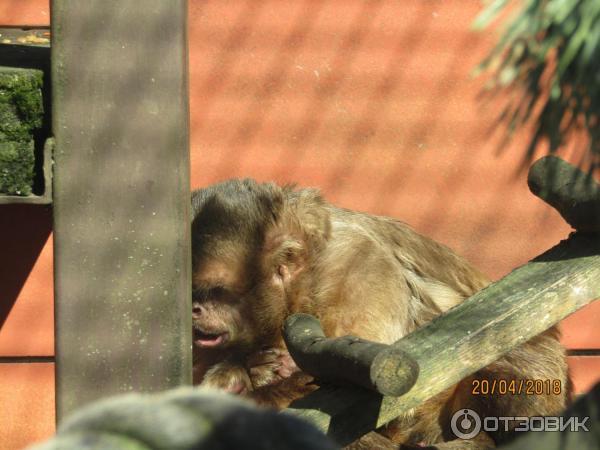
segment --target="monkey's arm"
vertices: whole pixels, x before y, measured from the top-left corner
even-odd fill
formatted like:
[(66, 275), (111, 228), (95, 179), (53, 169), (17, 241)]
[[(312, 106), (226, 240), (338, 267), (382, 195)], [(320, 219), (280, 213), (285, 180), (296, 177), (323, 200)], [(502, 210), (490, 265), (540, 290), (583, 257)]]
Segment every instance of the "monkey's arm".
[(268, 348), (253, 353), (245, 357), (238, 355), (214, 355), (209, 352), (205, 352), (201, 355), (195, 354), (194, 375), (194, 383), (206, 387), (211, 387), (234, 394), (242, 394), (252, 398), (256, 398), (263, 405), (276, 407), (282, 404), (286, 405), (293, 400), (315, 389), (308, 389), (303, 385), (308, 378), (295, 378), (289, 382), (281, 383), (299, 370), (287, 350), (280, 348)]
[(289, 377), (273, 384), (260, 387), (246, 394), (246, 396), (250, 398), (260, 405), (282, 409), (287, 407), (293, 401), (299, 399), (316, 390), (319, 386), (315, 383), (313, 377), (303, 372), (296, 372)]
[(297, 372), (300, 370), (288, 352), (285, 348), (272, 347), (274, 348), (267, 348), (251, 354), (246, 359), (246, 364), (252, 383), (254, 389), (275, 384)]
[(275, 347), (261, 350), (250, 355), (246, 358), (246, 365), (253, 388), (243, 394), (261, 405), (280, 409), (286, 407), (293, 401), (315, 390), (318, 386), (312, 383), (313, 377), (301, 372), (286, 349)]
[(252, 390), (252, 384), (246, 366), (232, 358), (220, 362), (212, 366), (203, 376), (200, 385), (204, 387), (209, 387), (235, 394), (242, 394)]

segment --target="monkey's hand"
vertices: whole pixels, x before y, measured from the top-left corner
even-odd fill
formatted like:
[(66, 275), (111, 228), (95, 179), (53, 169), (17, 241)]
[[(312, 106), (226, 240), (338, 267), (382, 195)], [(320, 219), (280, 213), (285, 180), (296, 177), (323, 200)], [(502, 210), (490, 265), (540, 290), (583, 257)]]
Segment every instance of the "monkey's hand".
[(223, 361), (211, 367), (204, 376), (200, 386), (209, 387), (222, 390), (234, 394), (244, 394), (253, 389), (251, 380), (245, 367), (233, 361)]
[(253, 386), (257, 388), (274, 384), (286, 378), (299, 371), (299, 369), (287, 351), (279, 348), (268, 348), (252, 354), (247, 358), (246, 363)]
[(274, 384), (263, 386), (247, 393), (246, 396), (252, 399), (259, 405), (273, 407), (279, 409), (286, 408), (292, 402), (297, 399), (301, 398), (314, 391), (320, 387), (314, 381), (313, 377), (303, 372), (299, 371), (294, 373), (288, 378), (286, 378)]

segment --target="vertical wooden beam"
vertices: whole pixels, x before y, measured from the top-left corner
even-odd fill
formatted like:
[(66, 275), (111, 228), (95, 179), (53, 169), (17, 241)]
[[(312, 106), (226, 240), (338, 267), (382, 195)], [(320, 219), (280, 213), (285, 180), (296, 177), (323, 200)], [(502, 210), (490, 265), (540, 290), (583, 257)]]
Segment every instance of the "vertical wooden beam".
[(154, 391), (189, 383), (191, 379), (191, 345), (189, 215), (189, 181), (186, 0), (52, 0), (53, 131), (56, 138), (54, 196), (55, 284), (56, 306), (57, 415), (59, 419), (75, 408), (101, 397), (125, 391)]

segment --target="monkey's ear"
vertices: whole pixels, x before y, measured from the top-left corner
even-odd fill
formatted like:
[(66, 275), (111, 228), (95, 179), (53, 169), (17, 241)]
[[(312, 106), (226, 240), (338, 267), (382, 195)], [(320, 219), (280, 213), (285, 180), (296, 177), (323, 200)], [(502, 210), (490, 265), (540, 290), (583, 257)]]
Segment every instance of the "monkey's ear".
[(266, 272), (285, 283), (294, 279), (307, 267), (309, 259), (306, 247), (298, 237), (290, 235), (278, 227), (274, 227), (267, 233), (264, 250)]
[(269, 260), (269, 265), (292, 279), (306, 267), (324, 247), (330, 235), (331, 227), (328, 208), (317, 189), (309, 189), (293, 190), (293, 187), (288, 186), (283, 189), (284, 196), (283, 207), (277, 221), (266, 233), (265, 242), (266, 255)]

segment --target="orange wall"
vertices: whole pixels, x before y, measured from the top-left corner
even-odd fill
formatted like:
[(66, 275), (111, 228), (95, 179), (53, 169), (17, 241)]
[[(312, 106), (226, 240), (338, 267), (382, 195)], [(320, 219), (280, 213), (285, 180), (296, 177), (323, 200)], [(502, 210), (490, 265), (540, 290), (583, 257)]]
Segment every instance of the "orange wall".
[(41, 440), (51, 435), (54, 430), (54, 365), (51, 361), (31, 363), (39, 357), (46, 357), (54, 355), (52, 253), (51, 227), (52, 223), (51, 208), (46, 206), (28, 205), (0, 205), (0, 405), (0, 449), (19, 449), (34, 441)]
[[(21, 449), (33, 442), (45, 439), (54, 432), (54, 364), (50, 362), (31, 362), (43, 357), (43, 361), (54, 355), (52, 252), (52, 212), (50, 207), (31, 205), (0, 205), (0, 418), (0, 448), (4, 450)], [(0, 26), (13, 25), (49, 25), (49, 0), (1, 0), (0, 5)]]
[(0, 26), (19, 26), (23, 25), (36, 26), (45, 26), (49, 25), (50, 18), (49, 5), (51, 0), (2, 0), (0, 3)]
[[(495, 279), (502, 276), (566, 237), (570, 230), (557, 213), (527, 191), (526, 171), (520, 170), (526, 134), (522, 133), (514, 144), (500, 147), (501, 129), (496, 123), (499, 101), (486, 104), (479, 98), (484, 82), (469, 75), (493, 44), (495, 35), (470, 33), (469, 26), (481, 7), (479, 0), (406, 0), (402, 2), (353, 0), (251, 1), (190, 1), (190, 62), (192, 187), (198, 187), (231, 177), (248, 177), (320, 187), (328, 199), (342, 206), (394, 216), (407, 222), (421, 232), (449, 245)], [(571, 348), (599, 348), (600, 301), (564, 321), (564, 343)], [(577, 389), (584, 390), (600, 375), (597, 363), (590, 358), (577, 358), (576, 381)], [(578, 157), (567, 150), (562, 155), (571, 161)]]
[[(469, 74), (493, 43), (493, 34), (477, 35), (467, 30), (480, 5), (479, 0), (406, 0), (402, 2), (387, 0), (267, 0), (260, 2), (252, 0), (189, 0), (192, 187), (200, 187), (227, 178), (244, 176), (320, 187), (329, 200), (346, 207), (395, 216), (413, 225), (419, 231), (449, 245), (496, 279), (564, 238), (570, 231), (557, 214), (529, 193), (520, 166), (525, 133), (513, 144), (499, 149), (500, 130), (495, 121), (499, 103), (484, 104), (478, 96), (483, 83)], [(43, 207), (0, 207), (0, 336), (0, 358), (53, 355), (51, 212)], [(1, 448), (16, 449), (50, 434), (54, 426), (54, 377), (52, 364), (0, 364), (0, 417), (12, 417), (0, 427)], [(570, 348), (600, 348), (600, 301), (563, 321), (564, 343)], [(0, 24), (48, 25), (48, 0), (1, 0)], [(571, 357), (577, 391), (585, 391), (600, 375), (600, 358)], [(577, 157), (566, 151), (568, 160)]]

